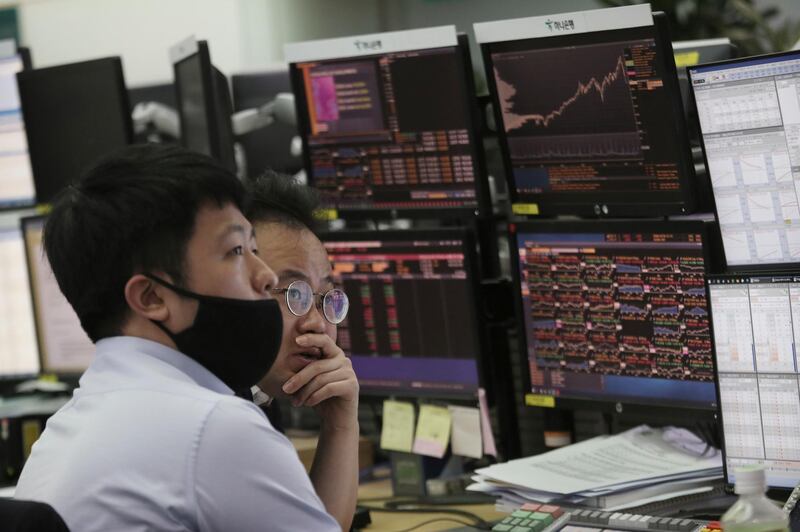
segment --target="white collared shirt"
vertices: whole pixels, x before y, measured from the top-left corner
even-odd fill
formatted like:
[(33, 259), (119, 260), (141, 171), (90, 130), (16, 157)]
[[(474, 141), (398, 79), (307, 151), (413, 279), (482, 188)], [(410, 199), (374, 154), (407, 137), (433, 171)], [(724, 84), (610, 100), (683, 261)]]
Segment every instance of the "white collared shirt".
[(340, 530), (338, 523), (326, 511), (290, 442), (272, 427), (260, 409), (251, 402), (235, 397), (231, 389), (205, 368), (183, 354), (158, 343), (134, 337), (118, 337), (99, 340), (94, 361), (82, 377), (72, 399), (51, 418), (21, 473), (15, 497), (51, 503), (72, 530), (90, 531), (165, 530), (239, 531), (258, 530)]

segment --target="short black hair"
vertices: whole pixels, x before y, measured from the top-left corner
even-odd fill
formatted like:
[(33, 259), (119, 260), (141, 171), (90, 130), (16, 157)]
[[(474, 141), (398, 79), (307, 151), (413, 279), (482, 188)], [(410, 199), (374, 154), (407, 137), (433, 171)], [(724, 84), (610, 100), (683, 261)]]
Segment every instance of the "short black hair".
[(248, 205), (245, 215), (253, 224), (261, 222), (274, 222), (298, 229), (305, 228), (316, 234), (319, 230), (315, 214), (320, 205), (320, 198), (316, 191), (310, 187), (299, 183), (294, 177), (269, 171), (247, 183)]
[(56, 199), (45, 226), (43, 238), (45, 251), (60, 289), (79, 317), (82, 327), (93, 341), (120, 334), (129, 311), (123, 288), (133, 274), (163, 270), (178, 285), (184, 284), (185, 252), (193, 232), (198, 211), (207, 204), (234, 205), (244, 212), (245, 191), (242, 184), (235, 175), (211, 158), (174, 145), (143, 144), (130, 146), (97, 163), (76, 182), (62, 191)]

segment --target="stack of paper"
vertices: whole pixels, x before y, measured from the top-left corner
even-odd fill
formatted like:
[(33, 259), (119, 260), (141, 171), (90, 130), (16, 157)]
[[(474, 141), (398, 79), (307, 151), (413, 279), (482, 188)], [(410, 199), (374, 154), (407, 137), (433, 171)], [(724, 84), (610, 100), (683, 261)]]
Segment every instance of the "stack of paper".
[(557, 502), (561, 504), (579, 504), (610, 509), (619, 509), (711, 489), (711, 483), (722, 478), (722, 462), (719, 450), (705, 446), (686, 430), (672, 428), (654, 429), (644, 425), (615, 436), (603, 436), (555, 450), (544, 454), (508, 462), (477, 470), (476, 483), (467, 489), (499, 496), (498, 509), (511, 512), (526, 502)]

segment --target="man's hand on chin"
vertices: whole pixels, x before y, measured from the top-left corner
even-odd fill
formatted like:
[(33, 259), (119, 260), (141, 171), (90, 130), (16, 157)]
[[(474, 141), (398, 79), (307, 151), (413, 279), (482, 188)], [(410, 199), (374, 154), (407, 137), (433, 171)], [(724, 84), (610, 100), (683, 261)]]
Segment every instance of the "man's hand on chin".
[(295, 339), (300, 346), (319, 349), (322, 358), (310, 363), (288, 380), (282, 387), (283, 392), (290, 397), (294, 406), (310, 406), (315, 408), (322, 420), (323, 430), (351, 430), (357, 427), (359, 385), (350, 360), (328, 335), (322, 334), (306, 334)]

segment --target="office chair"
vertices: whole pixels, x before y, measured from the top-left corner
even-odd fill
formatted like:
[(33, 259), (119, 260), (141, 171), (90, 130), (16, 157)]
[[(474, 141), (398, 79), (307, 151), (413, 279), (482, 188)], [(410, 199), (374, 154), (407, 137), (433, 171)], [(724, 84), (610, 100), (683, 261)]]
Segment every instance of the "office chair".
[(69, 532), (69, 529), (57, 512), (48, 504), (41, 502), (0, 498), (0, 521), (3, 531), (14, 532)]

